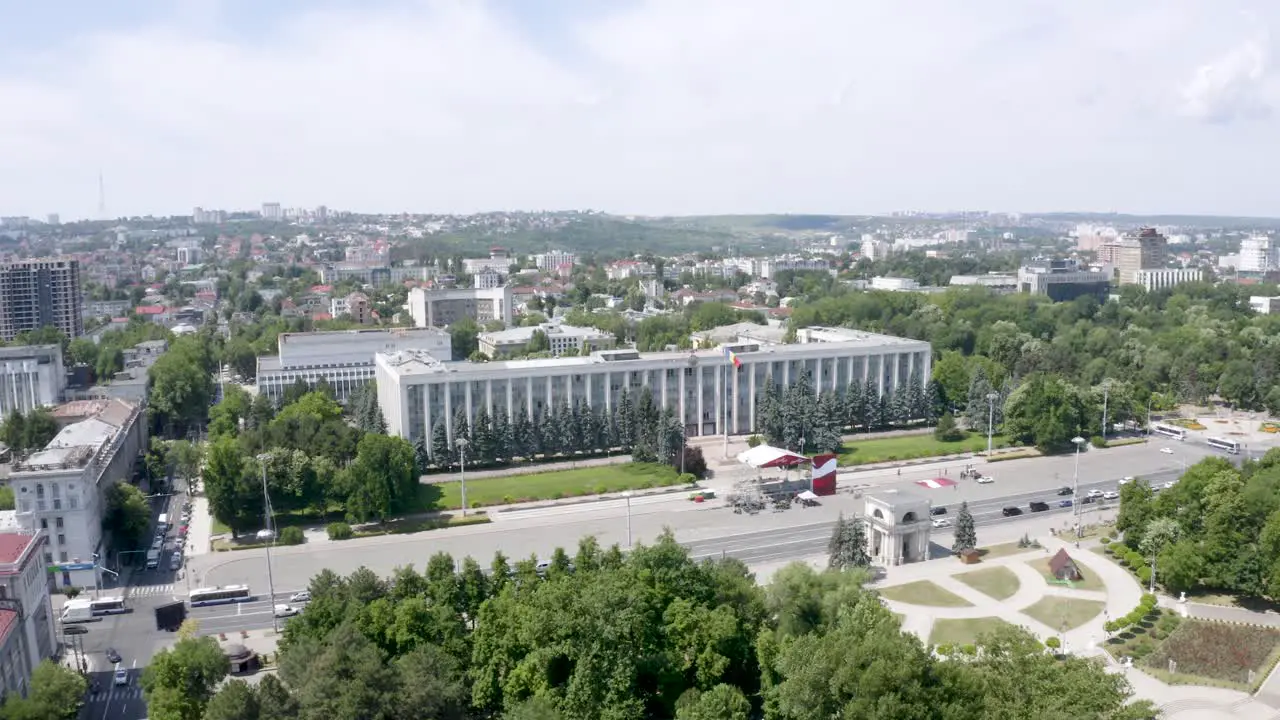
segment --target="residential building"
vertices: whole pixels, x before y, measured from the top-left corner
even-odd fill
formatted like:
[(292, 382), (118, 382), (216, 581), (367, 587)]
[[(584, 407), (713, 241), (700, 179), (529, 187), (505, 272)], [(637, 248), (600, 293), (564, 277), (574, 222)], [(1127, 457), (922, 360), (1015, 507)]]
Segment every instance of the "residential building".
[(462, 270), (465, 274), (474, 275), (487, 270), (499, 273), (505, 278), (509, 272), (510, 266), (513, 261), (507, 254), (504, 248), (492, 247), (488, 258), (469, 258), (463, 259), (463, 266)]
[(919, 289), (919, 283), (912, 278), (890, 277), (885, 276), (872, 278), (870, 288), (874, 290), (895, 291), (899, 292), (904, 291), (913, 291)]
[(1018, 284), (1020, 292), (1045, 295), (1056, 301), (1069, 301), (1084, 295), (1090, 295), (1102, 301), (1108, 293), (1111, 285), (1110, 273), (1099, 272), (1087, 269), (1081, 269), (1074, 260), (1053, 260), (1020, 268), (1018, 276)]
[(279, 221), (283, 219), (284, 215), (282, 209), (281, 204), (277, 202), (263, 203), (261, 213), (262, 217), (266, 220)]
[(417, 327), (445, 327), (465, 317), (471, 318), (482, 324), (492, 320), (500, 320), (509, 326), (512, 322), (512, 289), (508, 284), (500, 287), (487, 289), (469, 288), (434, 289), (414, 288), (409, 291), (407, 308)]
[(644, 278), (655, 277), (657, 273), (655, 267), (652, 263), (630, 260), (623, 260), (609, 264), (606, 268), (606, 275), (609, 280), (622, 280), (634, 277)]
[[(600, 351), (584, 357), (505, 361), (445, 363), (425, 352), (378, 353), (375, 362), (379, 401), (390, 433), (411, 440), (429, 440), (437, 423), (443, 423), (452, 441), (454, 414), (461, 409), (470, 420), (482, 406), (490, 413), (525, 413), (532, 419), (540, 417), (546, 407), (581, 401), (604, 413), (615, 411), (623, 388), (635, 393), (648, 386), (660, 408), (673, 410), (691, 436), (755, 432), (756, 400), (767, 379), (787, 386), (806, 370), (816, 391), (842, 392), (855, 380), (883, 393), (900, 390), (910, 382), (926, 383), (930, 376), (931, 354), (930, 343), (844, 329), (812, 328), (793, 344), (745, 342), (710, 350), (646, 353), (630, 350)], [(731, 349), (741, 365), (738, 369), (722, 349)]]
[(281, 401), (287, 388), (300, 379), (313, 386), (324, 379), (334, 390), (336, 400), (345, 404), (351, 392), (374, 378), (374, 354), (381, 352), (394, 352), (402, 350), (422, 350), (446, 359), (451, 357), (452, 339), (446, 331), (433, 328), (401, 328), (397, 329), (368, 329), (299, 333), (283, 333), (277, 338), (278, 356), (259, 356), (257, 366), (257, 390), (277, 404)]
[(485, 269), (473, 275), (473, 288), (483, 290), (492, 290), (503, 285), (504, 281), (504, 276), (498, 272), (491, 269)]
[(200, 263), (201, 253), (200, 248), (187, 246), (178, 248), (176, 252), (176, 258), (178, 263), (182, 265), (195, 265)]
[(1133, 284), (1141, 285), (1149, 291), (1171, 288), (1177, 285), (1196, 282), (1201, 282), (1205, 280), (1205, 272), (1200, 268), (1160, 268), (1156, 269), (1144, 269), (1135, 272), (1133, 276)]
[(118, 300), (116, 301), (91, 301), (84, 303), (82, 317), (86, 319), (91, 318), (106, 318), (123, 317), (128, 313), (131, 303), (127, 300)]
[(796, 255), (784, 255), (774, 258), (752, 258), (752, 276), (771, 280), (775, 278), (778, 272), (787, 271), (830, 271), (830, 261), (825, 258), (807, 258)]
[(540, 332), (546, 337), (548, 345), (546, 352), (557, 357), (571, 350), (581, 354), (587, 354), (601, 350), (612, 349), (616, 343), (615, 335), (587, 327), (578, 327), (554, 323), (545, 323), (535, 326), (509, 328), (501, 331), (480, 333), (477, 338), (480, 352), (495, 359), (526, 352), (536, 333)]
[(11, 341), (19, 334), (48, 326), (54, 327), (71, 339), (83, 335), (83, 319), (79, 260), (64, 258), (40, 258), (0, 264), (0, 340)]
[(1137, 272), (1141, 270), (1151, 270), (1165, 268), (1167, 261), (1167, 239), (1154, 228), (1143, 228), (1136, 233), (1131, 233), (1106, 241), (1099, 247), (1098, 256), (1099, 261), (1114, 266), (1118, 283), (1122, 285), (1138, 283)]
[(14, 411), (27, 413), (34, 408), (54, 405), (60, 402), (66, 387), (67, 377), (63, 364), (61, 348), (58, 344), (33, 346), (16, 346), (0, 348), (0, 417), (6, 417)]
[(32, 673), (42, 660), (55, 658), (58, 649), (46, 570), (48, 564), (48, 534), (42, 531), (32, 532), (0, 531), (0, 703), (12, 694), (23, 696), (27, 693)]
[(369, 324), (373, 320), (371, 303), (363, 293), (356, 292), (344, 297), (330, 299), (330, 313), (334, 318), (344, 315), (349, 315), (352, 321), (361, 324)]
[(564, 251), (551, 251), (534, 255), (533, 259), (537, 268), (546, 272), (556, 272), (566, 266), (571, 267), (576, 264), (576, 255), (572, 253)]
[(1249, 273), (1267, 273), (1280, 269), (1280, 244), (1270, 237), (1266, 236), (1254, 236), (1241, 241), (1239, 256), (1236, 267), (1240, 272)]
[(321, 281), (327, 284), (336, 284), (346, 280), (353, 280), (365, 285), (371, 285), (376, 287), (388, 284), (392, 281), (392, 269), (384, 264), (375, 264), (360, 262), (338, 262), (325, 265), (320, 270)]
[(893, 244), (887, 241), (879, 239), (874, 236), (864, 235), (860, 247), (860, 258), (870, 261), (881, 261), (891, 255), (894, 249)]
[(14, 462), (8, 482), (15, 492), (17, 520), (25, 532), (47, 531), (50, 539), (48, 551), (53, 565), (59, 566), (52, 581), (63, 586), (98, 587), (97, 573), (92, 563), (95, 552), (105, 558), (108, 544), (103, 537), (102, 524), (106, 493), (116, 482), (126, 482), (132, 475), (136, 459), (147, 449), (147, 424), (142, 404), (113, 399), (101, 401), (96, 416), (64, 426), (45, 448)]

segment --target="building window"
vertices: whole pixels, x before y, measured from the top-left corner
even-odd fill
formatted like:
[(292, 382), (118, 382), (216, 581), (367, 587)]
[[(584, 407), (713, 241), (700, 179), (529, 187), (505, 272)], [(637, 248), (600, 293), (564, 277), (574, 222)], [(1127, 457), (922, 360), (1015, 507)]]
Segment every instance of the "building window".
[(64, 545), (66, 544), (65, 535), (63, 534), (58, 534), (58, 544), (60, 545)]
[(59, 551), (59, 562), (64, 563), (68, 562), (68, 553), (65, 551)]
[(57, 517), (55, 520), (55, 527), (58, 529), (63, 529), (64, 525), (64, 521), (63, 517)]
[(44, 561), (46, 565), (53, 563), (53, 556), (51, 552), (44, 552)]
[(40, 525), (42, 530), (48, 530), (48, 523), (47, 518), (40, 518)]

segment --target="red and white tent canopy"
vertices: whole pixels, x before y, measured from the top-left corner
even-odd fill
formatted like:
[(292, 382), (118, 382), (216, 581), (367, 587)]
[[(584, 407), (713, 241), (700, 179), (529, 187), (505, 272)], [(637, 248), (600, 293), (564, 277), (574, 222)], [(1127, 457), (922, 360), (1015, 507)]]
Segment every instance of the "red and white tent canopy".
[(788, 450), (767, 445), (760, 445), (741, 453), (737, 457), (737, 461), (755, 468), (768, 468), (789, 467), (810, 462), (808, 457)]

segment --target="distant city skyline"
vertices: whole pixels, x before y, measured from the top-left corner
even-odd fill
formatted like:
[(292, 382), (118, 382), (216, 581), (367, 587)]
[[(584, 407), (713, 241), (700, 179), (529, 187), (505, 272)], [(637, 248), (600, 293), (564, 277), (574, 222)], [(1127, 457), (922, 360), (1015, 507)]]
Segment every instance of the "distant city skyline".
[(619, 214), (885, 213), (896, 210), (1080, 211), (1280, 216), (1268, 176), (1279, 163), (1280, 89), (1269, 37), (1280, 22), (1280, 7), (1242, 0), (1155, 2), (995, 0), (978, 4), (930, 0), (904, 5), (823, 0), (551, 0), (534, 4), (512, 0), (279, 0), (185, 0), (179, 3), (70, 1), (8, 8), (0, 36), (0, 215), (98, 217), (100, 171), (108, 216), (191, 214), (193, 209), (258, 210), (264, 202), (374, 212), (439, 212), (593, 209)]

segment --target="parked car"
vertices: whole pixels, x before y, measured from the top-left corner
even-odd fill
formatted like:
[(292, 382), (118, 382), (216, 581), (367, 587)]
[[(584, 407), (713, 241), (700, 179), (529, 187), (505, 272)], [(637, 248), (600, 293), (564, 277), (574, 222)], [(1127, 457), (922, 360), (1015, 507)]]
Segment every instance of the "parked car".
[(950, 518), (936, 518), (932, 520), (932, 528), (942, 528), (951, 526), (952, 522)]
[(1029, 503), (1029, 507), (1032, 512), (1040, 512), (1047, 511), (1049, 507), (1048, 503), (1041, 501), (1033, 501)]
[(1103, 498), (1107, 500), (1112, 500), (1119, 499), (1120, 496), (1118, 492), (1114, 491), (1109, 491), (1103, 494)]
[(1070, 496), (1074, 494), (1073, 488), (1064, 486), (1058, 490), (1058, 496)]
[(1002, 513), (1005, 517), (1016, 516), (1021, 515), (1023, 511), (1019, 508), (1014, 506), (1011, 506), (1003, 508)]
[(1093, 489), (1087, 492), (1087, 498), (1096, 498), (1104, 496), (1104, 492), (1098, 489)]
[(304, 590), (293, 594), (290, 598), (290, 603), (305, 603), (310, 602), (311, 598), (309, 591)]
[(88, 632), (88, 628), (83, 625), (75, 624), (65, 624), (62, 631), (64, 635), (72, 635), (85, 634)]
[(1127, 476), (1120, 480), (1118, 484), (1121, 486), (1128, 484), (1134, 481), (1135, 477), (1131, 476)]
[(944, 515), (948, 512), (946, 506), (938, 506), (931, 509), (931, 515), (937, 516), (938, 515)]

